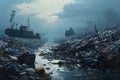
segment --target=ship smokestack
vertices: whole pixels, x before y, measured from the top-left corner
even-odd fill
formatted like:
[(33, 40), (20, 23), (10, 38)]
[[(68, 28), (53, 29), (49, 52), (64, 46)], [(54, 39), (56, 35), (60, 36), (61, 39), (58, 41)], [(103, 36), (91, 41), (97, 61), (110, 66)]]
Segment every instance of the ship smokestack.
[(14, 23), (13, 22), (15, 15), (16, 11), (14, 10), (13, 10), (11, 15), (10, 16), (10, 20), (9, 21), (11, 25), (11, 29), (15, 28), (14, 27)]

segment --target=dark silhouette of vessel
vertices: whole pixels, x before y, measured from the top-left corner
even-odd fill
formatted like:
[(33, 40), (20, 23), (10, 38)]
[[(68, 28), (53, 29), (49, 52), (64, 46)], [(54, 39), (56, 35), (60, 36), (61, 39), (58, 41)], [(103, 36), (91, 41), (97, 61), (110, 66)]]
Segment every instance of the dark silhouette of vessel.
[[(9, 28), (5, 29), (5, 34), (9, 36), (10, 37), (16, 37), (21, 38), (34, 39), (41, 39), (40, 35), (39, 34), (39, 33), (34, 34), (32, 30), (31, 32), (29, 29), (29, 17), (28, 20), (28, 26), (21, 25), (18, 30), (17, 28), (17, 24), (13, 23), (14, 18), (15, 14), (15, 11), (13, 10), (11, 15), (9, 16), (11, 16), (9, 21), (11, 25), (11, 28)], [(16, 28), (13, 27), (16, 25)]]
[(71, 26), (70, 29), (65, 31), (65, 36), (67, 37), (75, 35), (75, 33), (73, 29), (72, 28)]

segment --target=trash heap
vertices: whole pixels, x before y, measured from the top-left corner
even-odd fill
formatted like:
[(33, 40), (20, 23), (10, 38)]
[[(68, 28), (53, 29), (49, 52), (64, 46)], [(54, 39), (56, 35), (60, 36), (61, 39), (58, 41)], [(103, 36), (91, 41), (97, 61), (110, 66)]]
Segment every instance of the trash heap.
[(40, 39), (31, 39), (21, 38), (17, 38), (11, 37), (11, 38), (5, 35), (0, 35), (0, 40), (7, 42), (10, 42), (11, 41), (15, 43), (15, 45), (18, 45), (15, 47), (24, 47), (29, 48), (36, 49), (43, 46), (48, 40), (44, 37)]
[(62, 44), (51, 50), (53, 51), (52, 55), (51, 53), (48, 55), (53, 57), (51, 58), (57, 59), (64, 60), (66, 65), (69, 67), (67, 68), (75, 69), (79, 69), (83, 68), (88, 69), (88, 68), (97, 69), (103, 72), (109, 71), (114, 72), (119, 72), (120, 70), (120, 27), (119, 25), (115, 25), (115, 26), (108, 27), (103, 30), (97, 32), (99, 33), (97, 35), (96, 32), (91, 32), (91, 34), (84, 35), (84, 36), (80, 38), (76, 38), (69, 40), (64, 41)]
[(27, 51), (26, 50), (24, 47), (20, 47), (22, 46), (18, 44), (14, 44), (17, 42), (13, 42), (12, 40), (12, 42), (8, 40), (7, 42), (0, 40), (0, 80), (50, 80), (50, 78), (49, 74), (45, 73), (45, 69), (43, 68), (35, 68), (34, 64), (35, 60), (35, 56), (36, 58), (35, 54), (33, 54)]

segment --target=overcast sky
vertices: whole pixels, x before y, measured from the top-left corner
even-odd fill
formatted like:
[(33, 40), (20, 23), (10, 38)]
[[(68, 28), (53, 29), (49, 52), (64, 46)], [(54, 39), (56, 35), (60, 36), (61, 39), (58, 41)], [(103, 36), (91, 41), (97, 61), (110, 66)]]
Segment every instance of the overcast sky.
[(104, 25), (115, 24), (120, 22), (120, 15), (119, 17), (120, 11), (120, 5), (119, 7), (120, 0), (1, 0), (0, 3), (0, 27), (3, 29), (9, 26), (9, 21), (10, 15), (12, 10), (16, 10), (15, 22), (19, 24), (27, 24), (27, 19), (29, 16), (30, 20), (30, 25), (32, 30), (33, 28), (35, 32), (43, 33), (47, 35), (45, 36), (52, 39), (53, 38), (64, 36), (64, 31), (70, 27), (72, 27), (77, 31), (81, 28), (86, 27), (87, 22), (92, 21), (92, 22), (102, 26)]

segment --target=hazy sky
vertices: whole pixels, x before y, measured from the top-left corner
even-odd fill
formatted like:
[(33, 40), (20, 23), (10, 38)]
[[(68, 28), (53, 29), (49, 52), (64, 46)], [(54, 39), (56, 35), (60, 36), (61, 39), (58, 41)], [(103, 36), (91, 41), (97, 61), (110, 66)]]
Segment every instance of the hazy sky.
[(64, 31), (70, 27), (72, 27), (77, 31), (79, 31), (79, 29), (85, 27), (87, 22), (91, 21), (94, 23), (104, 25), (119, 23), (120, 19), (120, 15), (119, 17), (120, 11), (120, 5), (119, 7), (120, 0), (1, 0), (0, 3), (0, 27), (3, 29), (9, 26), (9, 21), (10, 15), (12, 10), (16, 10), (15, 22), (19, 24), (27, 24), (27, 19), (29, 16), (30, 20), (30, 25), (32, 30), (33, 28), (35, 32), (43, 33), (47, 35), (45, 36), (49, 38), (54, 38), (64, 36)]

